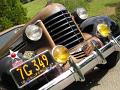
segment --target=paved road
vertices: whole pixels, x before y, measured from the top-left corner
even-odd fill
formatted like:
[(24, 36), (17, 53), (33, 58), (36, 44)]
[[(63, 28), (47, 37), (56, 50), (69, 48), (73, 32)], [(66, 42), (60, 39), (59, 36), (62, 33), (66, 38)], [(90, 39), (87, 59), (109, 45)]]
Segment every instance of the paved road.
[(91, 72), (87, 75), (86, 76), (86, 81), (83, 83), (79, 83), (81, 82), (74, 83), (65, 89), (66, 90), (120, 90), (120, 60), (119, 60), (116, 66), (109, 70), (102, 70), (96, 69), (95, 71)]

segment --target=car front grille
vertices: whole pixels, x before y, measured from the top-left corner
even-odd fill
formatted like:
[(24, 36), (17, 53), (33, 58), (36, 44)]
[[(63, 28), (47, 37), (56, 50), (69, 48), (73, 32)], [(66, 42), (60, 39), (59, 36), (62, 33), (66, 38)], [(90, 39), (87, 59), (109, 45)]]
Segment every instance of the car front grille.
[(72, 18), (67, 10), (62, 10), (58, 12), (54, 14), (53, 14), (45, 19), (43, 22), (49, 33), (56, 45), (63, 45), (69, 49), (77, 45), (82, 41), (83, 41), (83, 38), (81, 34), (76, 25), (72, 19)]

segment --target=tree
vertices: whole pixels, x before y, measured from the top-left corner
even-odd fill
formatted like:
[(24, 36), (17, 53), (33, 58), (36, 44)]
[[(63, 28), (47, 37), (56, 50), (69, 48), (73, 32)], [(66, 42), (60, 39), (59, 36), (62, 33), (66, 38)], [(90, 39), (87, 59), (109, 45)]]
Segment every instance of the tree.
[(1, 29), (0, 30), (3, 30), (10, 27), (14, 25), (16, 25), (20, 24), (25, 23), (26, 19), (27, 21), (26, 9), (22, 7), (22, 5), (20, 1), (21, 0), (0, 0), (0, 21)]

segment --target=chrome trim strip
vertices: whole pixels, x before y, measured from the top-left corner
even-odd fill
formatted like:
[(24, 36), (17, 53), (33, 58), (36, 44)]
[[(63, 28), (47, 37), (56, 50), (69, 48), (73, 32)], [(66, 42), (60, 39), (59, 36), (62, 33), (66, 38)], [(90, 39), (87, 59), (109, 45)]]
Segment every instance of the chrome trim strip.
[[(65, 48), (66, 47), (78, 41), (79, 39), (80, 41), (82, 37), (81, 37), (79, 38), (78, 38), (75, 40), (69, 43), (65, 44)], [(78, 35), (78, 34), (77, 33), (77, 35)]]
[[(51, 30), (52, 33), (54, 31), (70, 23), (69, 22), (67, 22)], [(70, 22), (71, 23), (71, 22)]]
[[(55, 33), (57, 34), (52, 35), (52, 37), (54, 37), (59, 34), (62, 33), (67, 30), (67, 31), (72, 27), (68, 27), (70, 28), (67, 28), (63, 30), (60, 30), (62, 31)], [(55, 39), (56, 41), (61, 38), (71, 33), (75, 33), (73, 32), (77, 31), (77, 29), (75, 29), (69, 32), (70, 33), (64, 34), (64, 35), (60, 37)]]
[(5, 30), (1, 32), (0, 31), (0, 36), (2, 36), (7, 33), (16, 29), (18, 29), (22, 28), (25, 24), (20, 24), (22, 25), (18, 25)]
[(71, 17), (67, 17), (65, 18), (64, 18), (54, 23), (49, 26), (48, 25), (48, 29), (58, 24), (59, 23), (60, 23), (65, 20), (67, 19), (71, 19)]
[(49, 23), (55, 19), (56, 19), (64, 15), (69, 15), (67, 12), (65, 13), (63, 13), (58, 16), (57, 16), (50, 20), (45, 23), (45, 25)]
[[(53, 88), (52, 89), (52, 90), (56, 90), (56, 87), (55, 86), (59, 87), (59, 89), (63, 89), (64, 87), (63, 86), (68, 84), (68, 85), (72, 83), (74, 80), (75, 82), (75, 79), (73, 75), (74, 70), (73, 72), (72, 68), (71, 68), (56, 78), (49, 82), (38, 90), (45, 90)], [(66, 78), (68, 82), (69, 83), (64, 83), (66, 80)], [(65, 84), (61, 85), (63, 83)], [(59, 84), (59, 85), (58, 86), (58, 84)]]

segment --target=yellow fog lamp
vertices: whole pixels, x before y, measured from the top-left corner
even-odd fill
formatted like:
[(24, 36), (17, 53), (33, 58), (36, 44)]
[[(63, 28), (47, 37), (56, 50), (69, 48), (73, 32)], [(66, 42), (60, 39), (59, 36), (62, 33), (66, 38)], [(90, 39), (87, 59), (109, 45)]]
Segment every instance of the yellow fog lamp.
[(117, 44), (118, 47), (120, 47), (120, 45), (117, 40), (116, 40), (112, 34), (110, 29), (107, 24), (103, 23), (97, 25), (97, 29), (101, 36), (106, 37), (108, 37), (112, 42)]
[(52, 51), (52, 54), (56, 62), (61, 63), (59, 64), (64, 64), (68, 61), (71, 67), (73, 67), (74, 72), (76, 72), (80, 78), (81, 81), (85, 81), (85, 79), (81, 72), (80, 68), (79, 68), (73, 60), (71, 56), (70, 55), (69, 50), (65, 47), (61, 45), (57, 45), (59, 46), (54, 47)]
[(59, 46), (54, 47), (52, 51), (52, 54), (54, 58), (56, 61), (57, 62), (62, 64), (66, 63), (69, 59), (70, 54), (67, 48), (61, 45), (57, 45)]
[(97, 29), (101, 36), (105, 37), (109, 37), (111, 32), (110, 29), (107, 24), (103, 23), (97, 25)]

